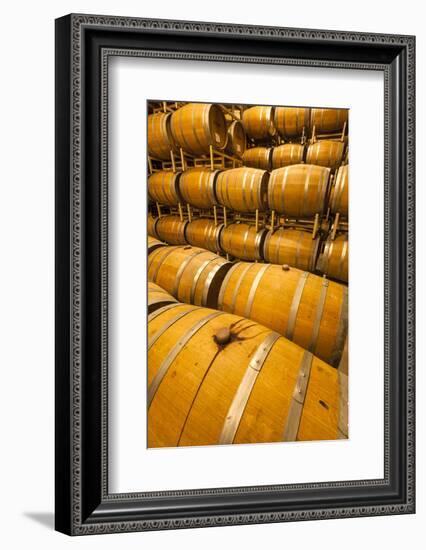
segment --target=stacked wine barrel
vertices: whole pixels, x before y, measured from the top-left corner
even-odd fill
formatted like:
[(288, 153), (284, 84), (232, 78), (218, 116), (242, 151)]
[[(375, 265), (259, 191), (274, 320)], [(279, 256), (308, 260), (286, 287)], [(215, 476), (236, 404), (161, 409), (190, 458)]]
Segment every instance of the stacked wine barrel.
[(152, 447), (346, 438), (348, 434), (347, 417), (347, 382), (349, 218), (348, 213), (348, 111), (343, 109), (255, 106), (194, 103), (149, 102), (148, 118), (148, 222), (148, 445)]

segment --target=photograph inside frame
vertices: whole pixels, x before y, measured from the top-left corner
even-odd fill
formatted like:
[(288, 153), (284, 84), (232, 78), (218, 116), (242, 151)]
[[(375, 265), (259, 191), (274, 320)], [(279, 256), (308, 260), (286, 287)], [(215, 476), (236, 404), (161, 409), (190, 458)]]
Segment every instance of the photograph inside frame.
[(148, 196), (147, 239), (148, 319), (147, 358), (148, 448), (348, 439), (348, 373), (349, 154), (348, 109), (148, 100), (147, 105), (147, 188)]

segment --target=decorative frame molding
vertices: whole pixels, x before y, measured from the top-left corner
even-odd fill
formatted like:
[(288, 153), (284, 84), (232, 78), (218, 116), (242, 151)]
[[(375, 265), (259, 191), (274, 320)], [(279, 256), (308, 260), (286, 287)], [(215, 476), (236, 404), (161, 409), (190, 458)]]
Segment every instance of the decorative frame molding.
[[(301, 29), (86, 15), (70, 15), (56, 21), (56, 361), (56, 529), (71, 535), (256, 523), (414, 513), (414, 502), (414, 325), (415, 77), (415, 39), (411, 36), (385, 35)], [(122, 56), (291, 65), (383, 71), (385, 80), (385, 383), (384, 479), (374, 480), (148, 493), (109, 494), (107, 470), (108, 338), (108, 244), (107, 240), (108, 162), (108, 59), (112, 56)], [(321, 503), (321, 495), (327, 497), (329, 504)]]

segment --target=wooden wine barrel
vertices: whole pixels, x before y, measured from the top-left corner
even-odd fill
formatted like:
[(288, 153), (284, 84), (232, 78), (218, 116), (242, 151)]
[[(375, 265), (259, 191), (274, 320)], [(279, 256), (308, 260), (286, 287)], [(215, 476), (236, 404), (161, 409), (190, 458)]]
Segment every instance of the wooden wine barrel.
[(156, 159), (165, 160), (171, 160), (171, 151), (175, 149), (170, 132), (170, 123), (171, 113), (165, 113), (160, 112), (148, 115), (147, 131), (148, 139), (148, 154)]
[(279, 134), (284, 138), (293, 138), (301, 136), (305, 127), (305, 135), (309, 127), (310, 112), (310, 108), (280, 107), (276, 107), (275, 110), (274, 124)]
[(231, 268), (222, 285), (218, 301), (219, 309), (252, 319), (281, 334), (334, 366), (338, 365), (344, 346), (347, 333), (348, 308), (347, 295), (348, 290), (346, 286), (292, 267), (269, 264), (238, 262)]
[(303, 163), (304, 155), (304, 145), (288, 143), (273, 148), (272, 153), (272, 169), (275, 169), (295, 164)]
[(327, 167), (333, 170), (338, 168), (342, 162), (345, 146), (344, 142), (329, 140), (321, 140), (309, 145), (307, 150), (306, 161), (307, 163)]
[(340, 215), (344, 217), (348, 217), (349, 199), (349, 183), (348, 172), (349, 170), (348, 165), (344, 165), (339, 168), (337, 173), (335, 183), (332, 189), (330, 199), (330, 209), (332, 213), (340, 213)]
[(149, 236), (153, 238), (158, 239), (158, 236), (155, 229), (158, 218), (154, 218), (150, 213), (147, 218), (147, 232)]
[(216, 180), (216, 186), (215, 188), (217, 201), (221, 205), (239, 212), (253, 212), (257, 209), (263, 212), (266, 208), (267, 202), (267, 192), (269, 176), (268, 172), (258, 169), (247, 167), (240, 167), (220, 172)]
[(266, 262), (282, 265), (287, 265), (295, 267), (302, 270), (311, 271), (315, 270), (317, 254), (320, 241), (319, 237), (312, 239), (312, 232), (294, 229), (287, 229), (281, 227), (273, 232), (269, 231), (264, 242), (264, 258)]
[(155, 230), (159, 239), (172, 245), (186, 244), (187, 242), (185, 236), (185, 229), (188, 222), (186, 221), (181, 221), (180, 216), (168, 215), (157, 219)]
[(160, 241), (155, 238), (148, 235), (148, 254), (149, 254), (159, 247), (163, 247), (168, 245), (167, 244)]
[(324, 245), (324, 249), (318, 260), (317, 269), (328, 277), (348, 283), (348, 270), (349, 248), (348, 238), (347, 234), (341, 234), (336, 237), (335, 240), (328, 239)]
[(268, 106), (254, 106), (243, 111), (242, 120), (246, 134), (252, 139), (257, 140), (268, 140), (270, 137), (275, 135), (276, 131), (274, 124), (274, 107)]
[(159, 248), (148, 256), (148, 280), (158, 284), (173, 296), (182, 302), (210, 307), (217, 308), (217, 299), (221, 283), (232, 264), (223, 258), (207, 250), (189, 246), (169, 247), (163, 249)]
[(185, 170), (182, 174), (179, 180), (179, 192), (185, 202), (195, 207), (202, 209), (208, 209), (216, 204), (214, 189), (216, 179), (220, 171), (218, 170), (213, 170), (203, 167), (196, 167)]
[(256, 226), (244, 223), (233, 223), (221, 229), (220, 238), (220, 248), (225, 252), (234, 257), (244, 260), (253, 261), (263, 259), (263, 246), (267, 231), (266, 229), (261, 229), (256, 232)]
[(167, 447), (311, 440), (328, 440), (348, 438), (347, 413), (347, 384), (340, 383), (347, 377), (317, 357), (276, 333), (246, 319), (228, 313), (181, 304), (175, 304), (151, 314), (148, 318), (148, 447)]
[(286, 217), (300, 219), (313, 217), (317, 213), (321, 214), (325, 207), (325, 201), (327, 194), (330, 173), (330, 169), (310, 164), (297, 164), (273, 170), (270, 177), (268, 187), (268, 204), (270, 209), (285, 215)]
[(172, 303), (178, 303), (177, 300), (168, 293), (162, 288), (158, 285), (152, 282), (148, 282), (148, 301), (147, 299), (148, 307), (148, 314), (160, 308)]
[(227, 138), (227, 131), (225, 117), (220, 107), (214, 104), (198, 103), (188, 103), (173, 113), (171, 119), (170, 127), (172, 136), (177, 145), (187, 152), (196, 156), (209, 154), (211, 145), (216, 149), (220, 150), (225, 147)]
[(221, 251), (219, 237), (224, 225), (220, 224), (216, 225), (213, 219), (206, 218), (197, 218), (188, 223), (185, 233), (187, 242), (193, 246), (203, 248), (211, 251), (217, 253)]
[(161, 171), (155, 172), (148, 177), (148, 192), (150, 197), (153, 201), (163, 205), (176, 206), (182, 201), (179, 195), (178, 185), (181, 174), (180, 172), (175, 173), (171, 171), (165, 171)]
[(243, 124), (238, 120), (234, 120), (229, 126), (227, 132), (227, 137), (226, 152), (230, 155), (240, 158), (243, 154), (246, 148), (246, 136)]
[(315, 134), (328, 133), (337, 133), (343, 131), (344, 124), (348, 122), (348, 109), (325, 109), (321, 108), (319, 109), (313, 108), (311, 111), (311, 128), (315, 128)]
[(271, 163), (272, 149), (265, 147), (254, 147), (249, 149), (246, 149), (242, 157), (243, 164), (248, 167), (257, 168), (269, 171), (271, 168)]

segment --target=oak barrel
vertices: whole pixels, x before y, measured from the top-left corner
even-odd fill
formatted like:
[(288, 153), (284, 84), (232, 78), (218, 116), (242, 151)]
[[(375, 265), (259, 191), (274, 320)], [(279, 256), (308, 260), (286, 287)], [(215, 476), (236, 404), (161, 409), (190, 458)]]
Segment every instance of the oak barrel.
[(270, 171), (271, 167), (272, 148), (264, 147), (254, 147), (252, 148), (246, 149), (242, 157), (243, 164), (253, 168), (257, 168)]
[(330, 169), (310, 164), (297, 164), (273, 170), (271, 173), (268, 186), (268, 204), (270, 209), (285, 215), (287, 217), (299, 219), (310, 218), (324, 211), (330, 173)]
[(337, 236), (334, 240), (329, 239), (325, 242), (324, 249), (318, 260), (317, 269), (328, 277), (348, 283), (348, 271), (349, 249), (348, 234), (342, 234)]
[(148, 146), (148, 154), (156, 159), (165, 160), (171, 160), (170, 152), (175, 148), (170, 131), (170, 123), (171, 113), (166, 113), (158, 112), (148, 116), (147, 126)]
[(179, 172), (175, 173), (172, 171), (165, 171), (161, 171), (155, 172), (148, 177), (148, 194), (153, 201), (163, 205), (176, 206), (181, 202), (178, 189), (178, 184), (181, 173)]
[(311, 128), (315, 128), (315, 134), (328, 133), (337, 133), (343, 131), (344, 124), (348, 122), (348, 109), (335, 109), (313, 108), (311, 111)]
[(320, 140), (308, 146), (306, 160), (307, 163), (327, 167), (333, 170), (339, 167), (342, 162), (344, 153), (345, 143), (341, 141), (325, 140)]
[(287, 265), (295, 267), (302, 270), (311, 271), (315, 271), (316, 259), (320, 241), (319, 237), (313, 238), (311, 231), (305, 231), (291, 228), (287, 229), (281, 227), (273, 232), (269, 231), (265, 238), (264, 247), (264, 258), (266, 262), (282, 265)]
[(221, 205), (239, 212), (253, 212), (257, 209), (263, 212), (266, 208), (267, 202), (267, 191), (269, 176), (268, 171), (247, 167), (240, 167), (220, 172), (216, 180), (216, 184), (215, 188), (217, 201)]
[(247, 135), (252, 139), (257, 140), (265, 140), (270, 139), (271, 136), (275, 135), (276, 131), (274, 124), (274, 107), (268, 106), (253, 106), (243, 111), (242, 118), (242, 122)]
[(221, 283), (232, 264), (223, 258), (207, 250), (189, 246), (159, 248), (148, 256), (148, 280), (158, 284), (181, 302), (217, 308), (217, 299)]
[(187, 169), (183, 172), (179, 180), (179, 191), (181, 196), (185, 202), (195, 207), (202, 209), (208, 209), (216, 204), (215, 194), (214, 191), (215, 181), (219, 173), (219, 170), (213, 170), (203, 167), (195, 167)]
[(170, 126), (172, 136), (177, 145), (187, 152), (193, 155), (198, 156), (208, 155), (210, 151), (210, 144), (216, 149), (222, 150), (225, 147), (227, 138), (227, 131), (225, 117), (220, 107), (214, 104), (200, 103), (188, 103), (180, 108), (172, 114)]
[(330, 211), (333, 213), (340, 213), (340, 215), (347, 218), (348, 217), (349, 199), (349, 181), (348, 174), (349, 170), (348, 165), (344, 165), (339, 168), (336, 176), (335, 183), (331, 191), (330, 202)]
[(158, 239), (158, 236), (155, 229), (158, 218), (153, 218), (152, 214), (148, 214), (147, 219), (147, 232), (149, 236), (153, 238)]
[(240, 158), (243, 154), (246, 148), (246, 136), (244, 128), (242, 122), (238, 120), (234, 120), (229, 126), (227, 132), (227, 142), (225, 151), (230, 155)]
[(217, 253), (221, 251), (219, 237), (224, 225), (220, 223), (216, 225), (213, 219), (205, 218), (197, 218), (188, 223), (185, 233), (187, 242), (193, 246), (203, 248), (211, 251)]
[(172, 245), (186, 244), (185, 229), (188, 222), (186, 221), (181, 221), (180, 216), (170, 215), (163, 216), (157, 220), (155, 227), (156, 233), (159, 239)]
[(310, 108), (280, 107), (276, 107), (275, 110), (274, 124), (279, 134), (284, 138), (293, 138), (301, 136), (305, 127), (305, 135), (309, 127), (310, 112)]
[(249, 318), (266, 326), (280, 333), (334, 366), (338, 365), (344, 346), (347, 333), (347, 319), (348, 313), (347, 294), (348, 290), (346, 286), (292, 267), (269, 264), (238, 262), (229, 271), (222, 285), (218, 301), (219, 309)]
[(244, 223), (232, 223), (221, 230), (220, 237), (220, 248), (225, 252), (234, 257), (244, 260), (254, 261), (263, 259), (263, 246), (267, 230), (263, 229), (256, 231), (255, 225), (251, 225)]
[(159, 247), (167, 246), (167, 244), (162, 242), (155, 238), (148, 235), (148, 254), (149, 254)]
[(305, 149), (303, 145), (299, 144), (292, 143), (288, 143), (273, 148), (272, 155), (272, 169), (275, 169), (295, 164), (299, 164), (303, 162)]
[(149, 313), (167, 305), (173, 303), (178, 303), (177, 300), (158, 285), (152, 282), (148, 282), (148, 297), (147, 301), (148, 309), (148, 313)]
[(175, 304), (148, 316), (148, 447), (168, 447), (312, 440), (330, 440), (348, 437), (347, 425), (343, 420), (347, 415), (346, 385), (340, 384), (344, 376), (317, 357), (276, 333), (251, 321), (228, 313), (181, 304)]

